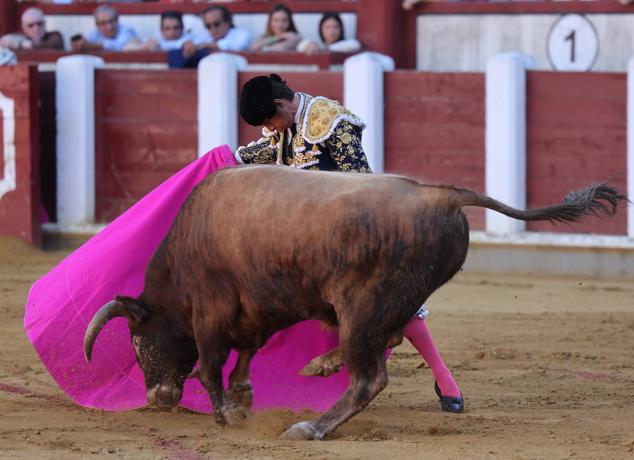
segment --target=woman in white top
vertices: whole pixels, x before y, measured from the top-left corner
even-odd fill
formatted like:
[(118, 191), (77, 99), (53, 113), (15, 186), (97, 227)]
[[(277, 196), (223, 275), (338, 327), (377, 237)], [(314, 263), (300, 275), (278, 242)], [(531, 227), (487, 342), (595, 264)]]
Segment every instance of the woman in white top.
[(264, 35), (255, 41), (251, 46), (251, 51), (294, 51), (301, 40), (301, 36), (298, 33), (294, 23), (290, 9), (283, 4), (276, 4), (269, 14), (266, 31)]
[(303, 40), (298, 44), (297, 51), (312, 54), (320, 51), (343, 52), (352, 52), (359, 51), (362, 47), (361, 43), (355, 39), (345, 39), (343, 22), (338, 14), (334, 12), (326, 12), (322, 17), (319, 23), (319, 35), (321, 39), (321, 43), (316, 43), (309, 40)]

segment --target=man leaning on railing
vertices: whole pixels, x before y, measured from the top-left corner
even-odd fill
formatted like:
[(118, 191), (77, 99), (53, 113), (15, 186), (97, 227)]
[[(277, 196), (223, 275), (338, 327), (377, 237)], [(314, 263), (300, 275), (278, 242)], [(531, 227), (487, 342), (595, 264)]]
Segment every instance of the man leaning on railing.
[(33, 7), (25, 10), (21, 17), (21, 32), (10, 33), (4, 36), (0, 39), (0, 46), (6, 47), (12, 50), (39, 49), (55, 49), (64, 50), (64, 44), (62, 35), (56, 31), (46, 32), (44, 12), (37, 8)]
[(75, 51), (79, 52), (104, 50), (107, 51), (123, 51), (129, 46), (137, 45), (141, 43), (135, 30), (131, 27), (127, 25), (119, 23), (117, 10), (113, 7), (108, 5), (101, 5), (95, 9), (93, 14), (95, 19), (96, 29), (91, 31), (86, 38), (79, 34), (71, 37), (71, 48)]

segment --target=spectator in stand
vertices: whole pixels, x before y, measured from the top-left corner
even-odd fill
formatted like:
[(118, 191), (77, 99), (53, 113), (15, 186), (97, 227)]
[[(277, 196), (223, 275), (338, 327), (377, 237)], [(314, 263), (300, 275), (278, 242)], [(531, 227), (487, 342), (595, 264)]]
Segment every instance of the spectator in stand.
[(180, 50), (186, 42), (196, 42), (196, 38), (193, 34), (184, 31), (184, 26), (182, 13), (174, 10), (163, 12), (160, 17), (160, 31), (155, 36), (149, 39), (144, 43), (140, 44), (133, 43), (126, 46), (126, 50), (165, 51)]
[(251, 43), (251, 36), (248, 30), (235, 27), (233, 23), (233, 19), (229, 10), (223, 6), (211, 6), (202, 12), (202, 18), (206, 28), (208, 29), (211, 40), (201, 45), (213, 51), (244, 51), (248, 50)]
[(209, 32), (208, 36), (194, 40), (185, 42), (179, 51), (171, 51), (168, 56), (169, 66), (172, 68), (195, 68), (202, 58), (215, 51), (243, 51), (248, 50), (251, 40), (250, 34), (247, 30), (234, 27), (232, 15), (226, 7), (217, 6), (211, 6), (204, 10), (201, 16), (205, 25)]
[(13, 33), (3, 36), (0, 40), (0, 45), (12, 50), (29, 49), (51, 49), (64, 50), (64, 44), (62, 35), (56, 31), (47, 32), (45, 26), (45, 18), (43, 13), (39, 8), (31, 7), (24, 11), (21, 17), (21, 33)]
[(251, 47), (251, 51), (294, 51), (301, 40), (301, 36), (298, 33), (294, 23), (290, 9), (283, 4), (276, 4), (269, 14), (266, 31), (264, 35), (255, 41)]
[(74, 51), (120, 51), (138, 48), (140, 41), (136, 33), (133, 28), (124, 24), (119, 24), (117, 10), (113, 7), (109, 5), (101, 5), (95, 9), (93, 14), (96, 22), (96, 29), (89, 33), (86, 38), (80, 35), (73, 36), (71, 39), (71, 46)]
[(338, 14), (334, 12), (326, 12), (322, 17), (319, 23), (319, 27), (318, 31), (321, 39), (321, 43), (316, 43), (306, 39), (301, 41), (297, 47), (297, 51), (312, 54), (322, 51), (341, 52), (352, 52), (359, 51), (362, 47), (360, 42), (355, 39), (345, 39), (343, 22)]

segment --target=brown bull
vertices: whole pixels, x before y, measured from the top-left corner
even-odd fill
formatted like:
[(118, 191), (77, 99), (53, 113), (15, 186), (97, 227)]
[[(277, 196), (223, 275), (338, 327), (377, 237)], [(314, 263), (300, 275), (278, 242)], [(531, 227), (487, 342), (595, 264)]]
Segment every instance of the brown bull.
[[(603, 183), (568, 195), (560, 205), (522, 212), (473, 191), (445, 186), (429, 186), (404, 177), (303, 171), (275, 166), (254, 166), (225, 169), (214, 173), (195, 188), (183, 206), (166, 238), (156, 251), (146, 271), (144, 292), (136, 299), (119, 297), (103, 307), (94, 317), (87, 330), (84, 342), (86, 357), (89, 361), (94, 341), (105, 323), (117, 316), (127, 316), (139, 364), (143, 370), (150, 404), (164, 408), (175, 406), (181, 398), (183, 383), (199, 358), (201, 381), (209, 393), (218, 423), (232, 422), (242, 417), (251, 403), (248, 369), (252, 356), (276, 332), (302, 320), (316, 319), (338, 326), (341, 354), (350, 372), (350, 384), (342, 398), (327, 412), (314, 421), (295, 424), (284, 433), (290, 439), (321, 439), (362, 409), (388, 384), (384, 349), (397, 342), (406, 323), (433, 292), (454, 276), (463, 264), (468, 250), (469, 230), (462, 206), (486, 207), (520, 220), (574, 221), (590, 212), (603, 211), (611, 215), (624, 197)], [(239, 360), (230, 377), (230, 390), (225, 392), (222, 382), (222, 369), (231, 348), (239, 351)]]

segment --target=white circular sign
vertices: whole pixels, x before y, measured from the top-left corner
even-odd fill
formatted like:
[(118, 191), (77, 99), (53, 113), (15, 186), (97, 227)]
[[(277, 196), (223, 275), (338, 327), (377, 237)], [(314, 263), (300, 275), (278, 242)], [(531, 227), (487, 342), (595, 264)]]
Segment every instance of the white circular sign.
[(585, 71), (590, 70), (598, 54), (599, 41), (594, 25), (584, 16), (579, 14), (567, 14), (560, 17), (553, 26), (548, 36), (547, 47), (548, 58), (554, 70), (567, 71)]

